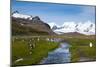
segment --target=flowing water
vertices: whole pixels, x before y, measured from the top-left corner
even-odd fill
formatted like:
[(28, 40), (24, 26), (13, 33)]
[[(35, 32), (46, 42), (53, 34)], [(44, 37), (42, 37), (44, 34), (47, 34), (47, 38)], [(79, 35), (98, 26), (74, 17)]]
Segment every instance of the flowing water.
[(68, 43), (63, 42), (59, 44), (61, 45), (56, 49), (53, 51), (48, 53), (48, 57), (44, 58), (40, 63), (41, 64), (56, 64), (54, 63), (58, 64), (63, 63), (67, 63), (71, 61), (71, 54), (69, 50), (69, 46), (70, 47)]

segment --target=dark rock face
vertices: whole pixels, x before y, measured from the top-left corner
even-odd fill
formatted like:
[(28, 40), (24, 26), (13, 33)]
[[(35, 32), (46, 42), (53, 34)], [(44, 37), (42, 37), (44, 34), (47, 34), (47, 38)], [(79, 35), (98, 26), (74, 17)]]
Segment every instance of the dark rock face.
[(52, 29), (52, 30), (56, 30), (58, 27), (57, 26), (53, 26)]
[(15, 13), (19, 13), (19, 11), (15, 11), (11, 14), (13, 15)]
[(32, 21), (39, 21), (41, 19), (37, 16), (36, 16), (32, 18)]
[(21, 35), (25, 35), (23, 34), (28, 35), (26, 34), (32, 35), (36, 34), (37, 35), (51, 35), (55, 34), (51, 29), (49, 25), (48, 24), (43, 22), (38, 16), (36, 16), (31, 19), (33, 20), (24, 19), (20, 18), (16, 18), (12, 17), (12, 29), (13, 35), (20, 35), (21, 32)]

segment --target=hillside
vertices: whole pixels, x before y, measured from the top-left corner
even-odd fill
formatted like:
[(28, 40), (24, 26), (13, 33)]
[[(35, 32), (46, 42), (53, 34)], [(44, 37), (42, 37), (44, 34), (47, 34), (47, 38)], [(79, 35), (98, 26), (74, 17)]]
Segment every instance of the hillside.
[(31, 21), (29, 18), (22, 18), (22, 16), (20, 17), (16, 17), (12, 15), (12, 35), (54, 35), (55, 33), (51, 30), (50, 26), (41, 20), (38, 16), (32, 17)]

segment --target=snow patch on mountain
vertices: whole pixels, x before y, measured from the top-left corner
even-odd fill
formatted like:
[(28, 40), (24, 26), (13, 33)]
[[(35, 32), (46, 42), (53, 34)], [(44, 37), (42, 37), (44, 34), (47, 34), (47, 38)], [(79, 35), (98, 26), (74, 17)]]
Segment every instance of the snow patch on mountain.
[(33, 17), (29, 15), (22, 14), (18, 13), (14, 13), (13, 12), (12, 17), (17, 18), (27, 19), (32, 20)]

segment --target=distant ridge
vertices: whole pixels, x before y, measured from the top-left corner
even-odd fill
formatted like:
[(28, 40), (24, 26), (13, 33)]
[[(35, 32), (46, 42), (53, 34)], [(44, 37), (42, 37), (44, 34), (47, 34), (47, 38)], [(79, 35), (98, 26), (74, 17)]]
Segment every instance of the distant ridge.
[(56, 25), (58, 24), (52, 23), (48, 23), (51, 27), (54, 32), (58, 34), (71, 33), (75, 33), (75, 32), (86, 35), (95, 35), (95, 23), (88, 21), (83, 23), (81, 22), (77, 23), (73, 22), (66, 22), (60, 26)]

